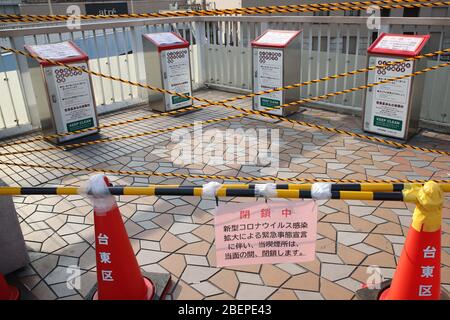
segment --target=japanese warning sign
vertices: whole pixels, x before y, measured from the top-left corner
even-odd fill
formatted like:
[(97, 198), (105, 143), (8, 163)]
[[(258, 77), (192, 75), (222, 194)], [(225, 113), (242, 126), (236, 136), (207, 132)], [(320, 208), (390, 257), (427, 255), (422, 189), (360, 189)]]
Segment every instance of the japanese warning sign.
[[(256, 73), (255, 84), (255, 92), (264, 91), (281, 87), (283, 86), (283, 50), (261, 49), (256, 49), (255, 52), (256, 56), (254, 60)], [(267, 108), (271, 108), (279, 106), (283, 103), (283, 91), (275, 91), (264, 95), (260, 95), (255, 103), (259, 110), (263, 110)], [(277, 109), (273, 112), (278, 115), (282, 115), (282, 109)]]
[[(376, 86), (367, 92), (366, 110), (365, 129), (369, 131), (397, 138), (401, 138), (405, 136), (406, 124), (408, 120), (409, 104), (411, 85), (411, 78), (406, 78)], [(394, 65), (390, 65), (384, 68), (379, 68), (369, 72), (369, 83), (382, 81), (387, 79), (401, 76), (409, 74), (413, 72), (413, 62), (405, 62)], [(376, 57), (370, 57), (370, 64), (382, 65), (400, 60), (398, 58)]]
[[(91, 82), (89, 74), (57, 66), (45, 68), (45, 75), (47, 85), (51, 99), (51, 103), (58, 133), (67, 133), (98, 126), (95, 110), (95, 105), (91, 88)], [(65, 141), (84, 136), (89, 134), (89, 132), (82, 132), (75, 135), (64, 137), (59, 137), (60, 141)], [(80, 63), (72, 64), (73, 66), (86, 69), (88, 63), (82, 62)]]
[[(165, 76), (163, 80), (165, 89), (186, 95), (192, 95), (189, 60), (189, 48), (178, 48), (180, 49), (166, 50), (162, 52), (162, 71)], [(191, 99), (165, 93), (166, 97), (167, 110), (171, 110), (182, 107), (190, 106), (192, 103)]]
[(313, 201), (273, 201), (266, 203), (262, 201), (250, 204), (227, 204), (219, 206), (216, 210), (215, 217), (216, 252), (217, 266), (224, 266), (292, 262), (314, 261), (315, 256), (315, 245), (317, 230), (317, 204)]

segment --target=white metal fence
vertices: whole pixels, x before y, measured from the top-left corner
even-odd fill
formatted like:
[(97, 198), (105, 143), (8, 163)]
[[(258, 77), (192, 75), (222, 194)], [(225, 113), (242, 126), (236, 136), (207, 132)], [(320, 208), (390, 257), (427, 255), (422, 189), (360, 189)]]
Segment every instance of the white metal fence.
[[(134, 81), (145, 83), (146, 79), (142, 50), (142, 34), (161, 31), (176, 31), (191, 44), (190, 48), (194, 89), (207, 85), (237, 91), (251, 91), (251, 49), (250, 42), (268, 28), (303, 30), (301, 37), (301, 81), (316, 79), (324, 76), (366, 67), (366, 49), (377, 36), (376, 30), (368, 30), (365, 17), (251, 16), (228, 16), (224, 17), (188, 17), (165, 19), (141, 19), (98, 21), (81, 24), (81, 30), (70, 31), (64, 24), (15, 28), (0, 30), (0, 44), (22, 50), (25, 44), (41, 44), (72, 40), (88, 53), (90, 58), (89, 66), (92, 70)], [(39, 126), (33, 89), (25, 57), (4, 52), (0, 57), (0, 138), (22, 133)], [(450, 129), (450, 70), (446, 68), (426, 73), (421, 117), (425, 124), (433, 124)], [(430, 34), (431, 38), (423, 52), (429, 52), (450, 47), (450, 18), (382, 18), (382, 31), (397, 33)], [(146, 102), (148, 91), (105, 78), (93, 77), (94, 92), (99, 111), (101, 113)], [(310, 97), (364, 84), (364, 74), (352, 76), (307, 86), (301, 89), (301, 97)], [(348, 110), (355, 112), (361, 110), (364, 92), (360, 91), (331, 98), (319, 104), (341, 111)], [(437, 64), (450, 56), (440, 56), (427, 61), (428, 66)]]

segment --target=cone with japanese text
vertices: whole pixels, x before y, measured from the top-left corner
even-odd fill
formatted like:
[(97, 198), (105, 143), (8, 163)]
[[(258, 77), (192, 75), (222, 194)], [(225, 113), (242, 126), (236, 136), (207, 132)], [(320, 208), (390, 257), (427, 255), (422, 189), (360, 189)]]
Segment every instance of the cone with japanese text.
[(0, 273), (0, 300), (18, 300), (20, 296), (20, 294), (19, 290), (15, 287), (8, 284), (3, 274)]
[(379, 300), (436, 300), (440, 299), (441, 289), (440, 290), (441, 244), (441, 231), (442, 209), (444, 199), (442, 190), (438, 184), (432, 181), (428, 181), (423, 187), (415, 187), (403, 191), (404, 200), (408, 202), (408, 198), (416, 199), (416, 206), (413, 216), (411, 226), (408, 232), (395, 274), (389, 287), (381, 292)]
[(105, 176), (100, 174), (92, 177), (89, 182), (88, 190), (94, 206), (95, 241), (96, 255), (97, 279), (97, 292), (93, 295), (93, 299), (106, 300), (152, 300), (155, 293), (155, 287), (151, 280), (143, 276), (139, 266), (130, 242), (117, 204), (113, 196), (109, 194), (108, 187), (110, 184), (108, 180)]

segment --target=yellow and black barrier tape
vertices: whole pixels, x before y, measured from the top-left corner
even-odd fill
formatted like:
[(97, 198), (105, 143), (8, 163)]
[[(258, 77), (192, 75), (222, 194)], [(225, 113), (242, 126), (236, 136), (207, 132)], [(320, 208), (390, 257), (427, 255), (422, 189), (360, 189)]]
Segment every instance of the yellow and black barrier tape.
[[(187, 11), (170, 11), (158, 13), (139, 13), (127, 14), (105, 15), (81, 15), (75, 16), (81, 20), (121, 19), (128, 18), (157, 18), (178, 17), (201, 16), (234, 15), (255, 15), (281, 13), (279, 14), (309, 12), (352, 11), (364, 10), (371, 6), (375, 5), (383, 9), (434, 7), (450, 6), (450, 2), (437, 1), (431, 2), (428, 0), (379, 0), (375, 1), (364, 1), (352, 2), (330, 3), (297, 4), (236, 8)], [(0, 22), (6, 23), (31, 22), (65, 21), (74, 17), (69, 15), (29, 15), (7, 14), (0, 14)]]
[[(206, 123), (210, 123), (229, 120), (234, 118), (243, 117), (250, 114), (257, 115), (313, 128), (333, 133), (342, 134), (367, 140), (388, 145), (393, 147), (410, 149), (419, 151), (444, 155), (450, 155), (450, 152), (446, 151), (415, 146), (372, 136), (352, 132), (340, 129), (327, 127), (320, 125), (305, 122), (282, 117), (266, 113), (261, 111), (251, 110), (235, 106), (225, 105), (228, 108), (244, 112), (238, 115), (213, 119), (200, 122), (198, 124)], [(88, 142), (76, 143), (63, 146), (55, 146), (19, 151), (0, 153), (0, 156), (28, 153), (38, 151), (46, 151), (58, 149), (72, 148), (106, 142), (117, 141), (152, 134), (165, 132), (193, 126), (195, 124), (187, 124), (169, 128), (150, 131), (129, 135), (101, 139)], [(270, 109), (272, 110), (302, 103), (316, 101), (338, 95), (368, 88), (381, 84), (387, 83), (402, 79), (419, 75), (429, 71), (435, 70), (439, 68), (449, 66), (450, 62), (446, 62), (441, 64), (420, 70), (413, 73), (383, 80), (381, 81), (344, 90), (315, 97), (302, 99), (302, 100), (292, 102)]]
[[(89, 73), (104, 77), (160, 92), (172, 94), (211, 104), (218, 105), (244, 112), (245, 113), (258, 115), (313, 128), (321, 130), (350, 136), (385, 144), (399, 148), (406, 148), (420, 151), (445, 155), (450, 155), (450, 152), (441, 150), (418, 147), (407, 144), (347, 131), (313, 124), (302, 121), (298, 121), (269, 114), (262, 111), (250, 110), (202, 98), (187, 96), (178, 93), (155, 87), (98, 73), (94, 71), (68, 65), (54, 60), (42, 58), (38, 56), (19, 50), (0, 46), (4, 50), (31, 57), (31, 58), (44, 60), (50, 63), (67, 67), (67, 68)], [(406, 78), (415, 76), (450, 65), (450, 61), (434, 66), (430, 67), (408, 74), (356, 87), (322, 95), (317, 97), (307, 98), (301, 100), (290, 102), (274, 108), (269, 108), (272, 110), (282, 108), (307, 102), (314, 102), (323, 99), (368, 88)], [(0, 155), (14, 154), (14, 152), (1, 154)], [(16, 153), (24, 153), (28, 151), (19, 151)], [(125, 137), (120, 138), (125, 140)]]
[(450, 183), (450, 179), (375, 179), (348, 179), (304, 178), (293, 178), (273, 177), (269, 176), (259, 177), (234, 176), (197, 174), (167, 173), (157, 172), (138, 171), (118, 170), (99, 168), (91, 168), (72, 166), (59, 166), (47, 164), (34, 164), (0, 161), (0, 165), (24, 167), (25, 168), (41, 168), (53, 170), (64, 170), (77, 172), (84, 171), (94, 173), (103, 173), (119, 175), (124, 175), (143, 176), (147, 177), (156, 176), (170, 178), (193, 179), (229, 180), (232, 181), (262, 181), (269, 182), (274, 181), (291, 182), (314, 183), (318, 182), (335, 183), (398, 183), (421, 184), (431, 181), (442, 184), (446, 184)]
[(0, 156), (7, 156), (26, 153), (35, 152), (40, 152), (54, 150), (65, 150), (71, 148), (75, 148), (109, 142), (114, 142), (122, 140), (140, 137), (155, 134), (159, 134), (177, 130), (194, 126), (194, 125), (209, 124), (217, 122), (224, 121), (245, 117), (247, 114), (238, 114), (225, 117), (210, 119), (193, 123), (184, 124), (166, 128), (162, 129), (158, 129), (136, 133), (134, 134), (114, 137), (110, 137), (96, 140), (76, 143), (63, 145), (64, 146), (52, 146), (25, 150), (0, 153)]
[[(279, 91), (287, 90), (321, 82), (332, 80), (347, 76), (351, 76), (360, 73), (366, 72), (380, 68), (385, 68), (385, 67), (410, 61), (418, 60), (423, 58), (436, 56), (450, 52), (450, 48), (445, 49), (408, 58), (391, 62), (381, 65), (370, 66), (366, 68), (362, 68), (313, 80), (306, 81), (301, 83), (294, 84), (272, 89), (229, 98), (214, 103), (217, 104), (221, 104), (244, 99)], [(181, 113), (200, 109), (213, 105), (213, 103), (209, 103), (197, 106), (193, 106), (161, 113), (136, 118), (98, 126), (66, 133), (62, 133), (36, 137), (31, 139), (15, 141), (10, 143), (2, 144), (1, 147), (4, 147), (48, 139), (68, 136), (70, 135), (93, 131), (104, 128), (108, 128), (159, 117), (174, 115)], [(3, 50), (8, 50), (13, 49), (0, 46)], [(179, 95), (178, 93), (169, 91), (172, 95)], [(186, 96), (194, 100), (197, 98), (192, 96)], [(91, 70), (85, 69), (85, 73)], [(273, 109), (268, 107), (267, 110)], [(281, 108), (282, 106), (276, 107)]]
[[(279, 14), (294, 13), (309, 12), (352, 11), (366, 10), (369, 6), (376, 5), (381, 9), (419, 8), (424, 7), (439, 7), (448, 6), (450, 2), (445, 2), (439, 1), (435, 2), (431, 2), (424, 0), (383, 0), (381, 1), (371, 1), (359, 2), (324, 4), (314, 4), (267, 6), (208, 10), (188, 11), (180, 11), (157, 13), (117, 14), (119, 15), (83, 15), (77, 16), (82, 20), (116, 19), (133, 18), (158, 18), (177, 17), (200, 16), (235, 15), (255, 15), (281, 13)], [(0, 21), (5, 23), (30, 22), (64, 21), (69, 19), (71, 16), (63, 15), (27, 15), (1, 14)]]
[[(138, 196), (203, 196), (203, 186), (178, 186), (150, 185), (148, 186), (109, 186), (108, 189), (109, 194), (117, 196), (133, 195)], [(403, 190), (387, 192), (385, 191), (359, 191), (357, 184), (350, 186), (346, 185), (333, 184), (326, 200), (330, 199), (353, 200), (399, 201), (416, 202), (412, 197), (405, 198), (403, 195)], [(79, 195), (90, 194), (86, 188), (78, 187), (16, 187), (0, 186), (0, 195)], [(215, 192), (216, 197), (261, 197), (256, 188), (250, 186), (244, 187), (231, 185), (221, 185)], [(316, 198), (309, 184), (309, 188), (291, 187), (293, 188), (276, 188), (268, 198), (293, 198), (312, 199)], [(441, 188), (444, 190), (441, 184)]]

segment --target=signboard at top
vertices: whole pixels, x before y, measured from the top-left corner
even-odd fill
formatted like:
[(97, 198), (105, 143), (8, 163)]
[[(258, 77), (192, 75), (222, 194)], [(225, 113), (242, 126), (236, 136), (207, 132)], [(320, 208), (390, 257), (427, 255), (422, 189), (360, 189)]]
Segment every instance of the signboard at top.
[(317, 231), (317, 205), (315, 201), (273, 201), (266, 203), (262, 201), (250, 204), (226, 204), (217, 206), (215, 214), (216, 258), (218, 266), (285, 263), (290, 262), (300, 262), (313, 261), (315, 257), (315, 246)]
[(162, 45), (179, 44), (184, 43), (186, 42), (182, 39), (181, 39), (171, 32), (160, 32), (162, 33), (157, 33), (147, 34), (146, 37), (153, 41), (155, 44), (160, 46)]
[(390, 34), (382, 33), (378, 39), (368, 48), (368, 53), (375, 54), (382, 54), (398, 56), (402, 56), (406, 57), (418, 55), (430, 37), (429, 35), (404, 35)]
[(82, 53), (69, 42), (65, 40), (65, 42), (51, 44), (39, 45), (31, 45), (27, 47), (36, 55), (45, 58), (55, 60), (63, 60), (69, 58), (75, 58), (77, 57), (83, 59), (87, 59), (86, 55)]
[(258, 38), (252, 41), (252, 45), (257, 46), (264, 46), (283, 47), (287, 46), (301, 31), (279, 30), (268, 30)]
[(87, 3), (85, 4), (86, 14), (89, 15), (111, 15), (124, 14), (128, 14), (128, 7), (127, 2), (105, 2), (101, 3)]

